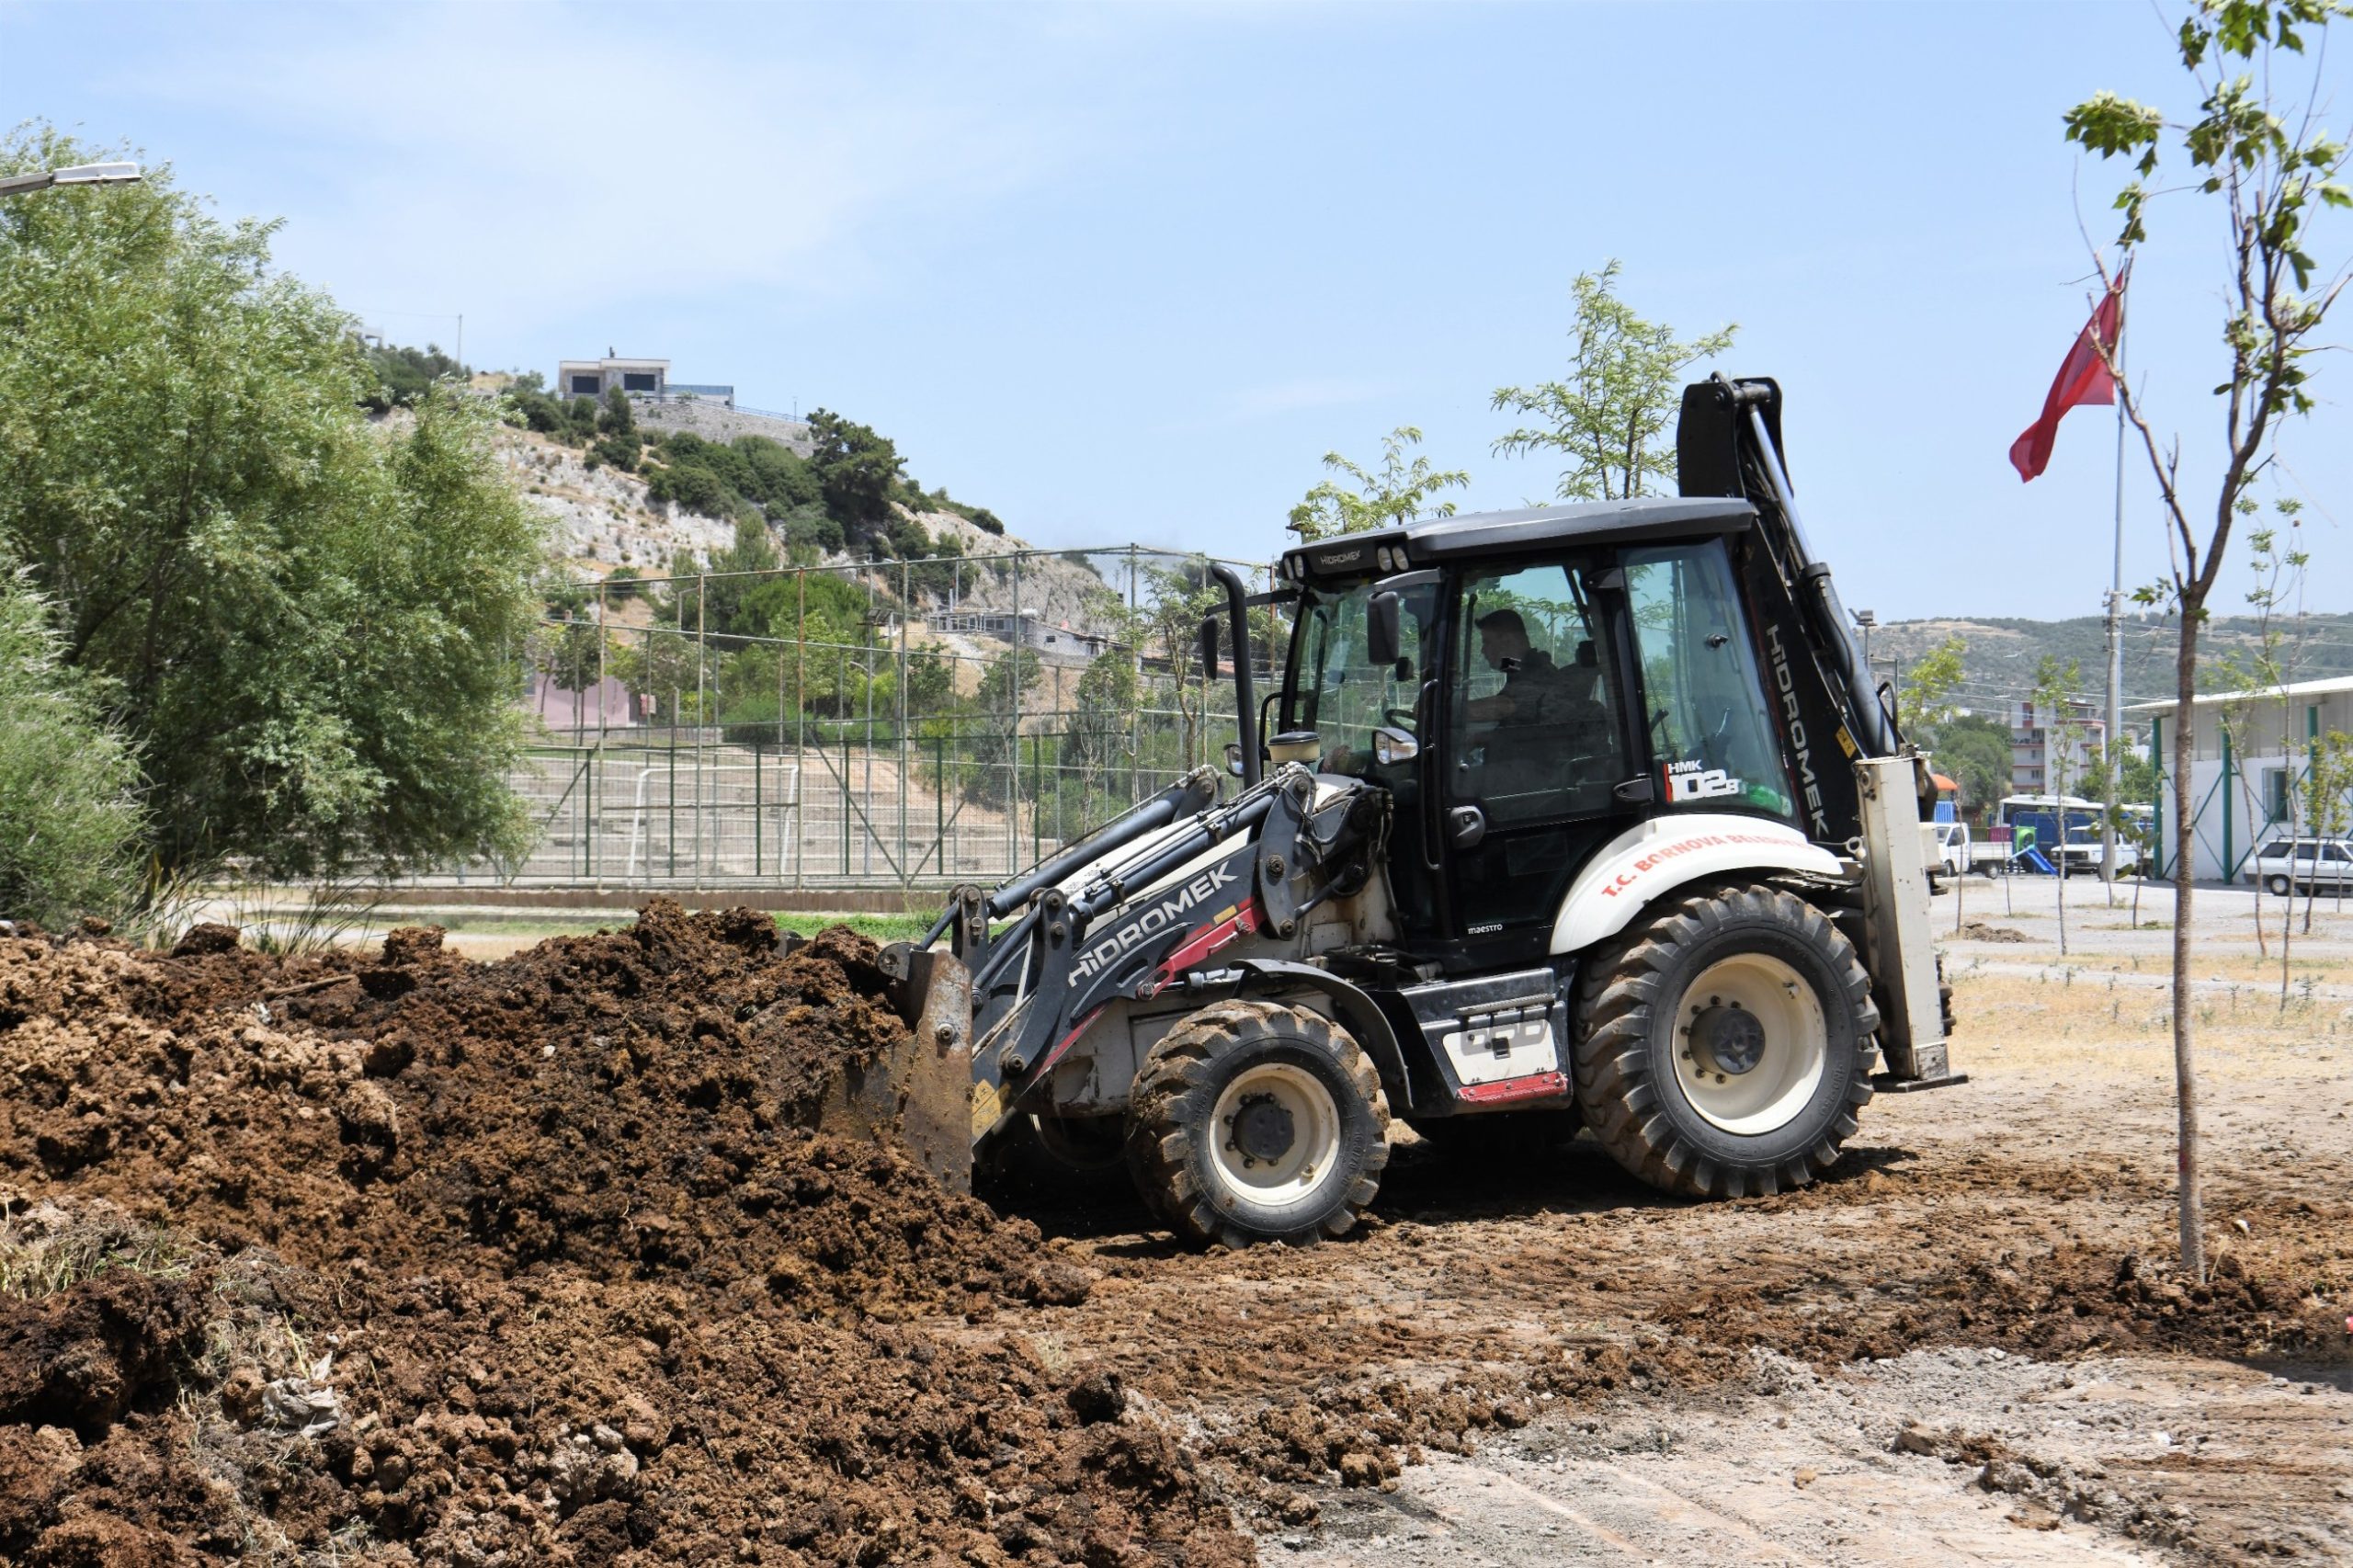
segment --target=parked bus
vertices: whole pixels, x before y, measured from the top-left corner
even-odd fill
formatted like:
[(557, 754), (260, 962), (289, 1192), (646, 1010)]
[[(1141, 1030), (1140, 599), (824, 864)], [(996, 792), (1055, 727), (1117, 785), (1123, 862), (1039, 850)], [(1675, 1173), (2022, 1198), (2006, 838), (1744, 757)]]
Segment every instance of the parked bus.
[[(2073, 795), (2040, 794), (2006, 796), (1996, 804), (1993, 823), (2011, 829), (2011, 869), (2045, 873), (2101, 872), (2101, 804)], [(2139, 867), (2140, 851), (2131, 841), (2133, 835), (2129, 824), (2120, 833), (2117, 851), (2119, 875), (2130, 874)]]

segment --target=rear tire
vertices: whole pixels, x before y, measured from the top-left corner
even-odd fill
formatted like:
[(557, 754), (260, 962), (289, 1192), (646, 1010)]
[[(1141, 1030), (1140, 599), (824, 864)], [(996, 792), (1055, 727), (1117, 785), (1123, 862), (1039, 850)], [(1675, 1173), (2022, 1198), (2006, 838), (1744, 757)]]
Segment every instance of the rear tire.
[(1581, 988), (1575, 1096), (1602, 1143), (1630, 1173), (1664, 1190), (1697, 1197), (1739, 1197), (1803, 1186), (1831, 1167), (1872, 1092), (1869, 1078), (1879, 1020), (1869, 980), (1850, 944), (1821, 910), (1787, 892), (1755, 885), (1689, 893), (1665, 905), (1595, 960)]
[(1270, 1240), (1299, 1245), (1346, 1233), (1374, 1199), (1387, 1158), (1388, 1108), (1375, 1071), (1354, 1038), (1314, 1012), (1267, 1003), (1235, 1001), (1210, 1006), (1182, 1021), (1155, 1045), (1141, 1072), (1129, 1112), (1127, 1154), (1131, 1176), (1146, 1202), (1185, 1240), (1239, 1247)]

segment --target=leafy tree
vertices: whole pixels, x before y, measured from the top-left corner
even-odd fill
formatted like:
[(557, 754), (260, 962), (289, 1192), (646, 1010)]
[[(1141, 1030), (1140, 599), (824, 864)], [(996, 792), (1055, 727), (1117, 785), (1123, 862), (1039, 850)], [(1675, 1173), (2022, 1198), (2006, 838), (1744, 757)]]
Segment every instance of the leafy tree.
[(63, 664), (46, 606), (19, 572), (0, 568), (0, 915), (57, 927), (84, 914), (110, 918), (126, 908), (131, 898), (143, 825), (137, 798), (138, 767), (128, 743), (103, 722), (95, 684)]
[(1355, 483), (1352, 489), (1329, 477), (1311, 489), (1289, 515), (1288, 527), (1306, 541), (1337, 535), (1399, 526), (1425, 514), (1449, 517), (1456, 510), (1450, 500), (1425, 507), (1424, 503), (1439, 489), (1469, 486), (1469, 474), (1463, 471), (1435, 471), (1425, 455), (1405, 461), (1404, 450), (1424, 439), (1419, 428), (1402, 425), (1383, 437), (1383, 460), (1378, 472), (1370, 472), (1336, 451), (1327, 452), (1323, 460), (1324, 468)]
[(1134, 655), (1130, 649), (1113, 646), (1090, 663), (1077, 682), (1063, 746), (1063, 765), (1076, 770), (1090, 792), (1100, 776), (1123, 764), (1131, 765), (1134, 716), (1142, 700)]
[(828, 513), (847, 529), (864, 530), (885, 523), (891, 516), (890, 503), (901, 484), (904, 463), (892, 442), (871, 429), (821, 408), (813, 413), (810, 423), (814, 449), (808, 460)]
[[(2302, 608), (2302, 580), (2310, 557), (2292, 542), (2283, 547), (2276, 528), (2255, 528), (2247, 536), (2253, 581), (2245, 599), (2255, 608), (2253, 637), (2249, 645), (2234, 649), (2200, 670), (2200, 683), (2225, 695), (2216, 706), (2217, 720), (2236, 756), (2250, 757), (2268, 748), (2268, 737), (2255, 733), (2264, 719), (2277, 716), (2286, 727), (2284, 687), (2295, 678), (2309, 631)], [(2234, 770), (2241, 804), (2250, 823), (2263, 822), (2268, 829), (2269, 802), (2261, 797), (2259, 781), (2247, 767)], [(2263, 890), (2258, 882), (2251, 905), (2259, 954), (2269, 956), (2263, 914)], [(2292, 537), (2301, 503), (2289, 499), (2279, 503)], [(2297, 747), (2292, 732), (2279, 734), (2280, 752), (2290, 755)], [(2239, 516), (2250, 516), (2257, 509), (2253, 497), (2241, 497)]]
[(2057, 841), (2048, 851), (2057, 875), (2057, 915), (2060, 953), (2067, 954), (2066, 895), (2069, 858), (2066, 852), (2069, 840), (2067, 812), (2063, 802), (2067, 793), (2074, 750), (2084, 726), (2075, 718), (2071, 695), (2080, 681), (2080, 666), (2071, 662), (2063, 666), (2056, 658), (2046, 654), (2040, 663), (2032, 694), (2032, 705), (2041, 717), (2045, 737), (2046, 788), (2055, 801), (2052, 814), (2056, 826)]
[(783, 535), (788, 551), (797, 561), (809, 560), (841, 551), (847, 543), (842, 526), (817, 506), (799, 506), (774, 518)]
[(638, 432), (631, 400), (626, 392), (617, 386), (607, 389), (595, 423), (600, 435), (635, 438)]
[(1575, 304), (1569, 372), (1566, 379), (1495, 391), (1491, 406), (1528, 421), (1492, 446), (1498, 456), (1556, 451), (1571, 465), (1561, 472), (1556, 494), (1564, 499), (1616, 499), (1672, 491), (1675, 464), (1672, 428), (1686, 372), (1693, 365), (1729, 349), (1738, 329), (1733, 324), (1688, 342), (1677, 340), (1671, 326), (1643, 320), (1614, 292), (1621, 266), (1613, 258), (1597, 273), (1580, 274), (1572, 283)]
[(1964, 678), (1965, 640), (1956, 634), (1914, 662), (1902, 681), (1898, 702), (1900, 725), (1905, 730), (1934, 735), (1950, 723), (1958, 713), (1954, 697)]
[[(2310, 740), (2302, 790), (2304, 817), (2308, 832), (2321, 838), (2343, 838), (2353, 830), (2353, 737), (2334, 729)], [(2318, 880), (2307, 884), (2304, 931), (2310, 932), (2313, 905)], [(2340, 908), (2345, 883), (2341, 877), (2336, 884)]]
[(991, 662), (975, 692), (972, 709), (981, 722), (968, 731), (964, 752), (972, 768), (965, 788), (968, 798), (1001, 806), (1018, 801), (1019, 782), (1017, 777), (1020, 751), (1017, 721), (1022, 710), (1035, 706), (1029, 699), (1038, 686), (1043, 665), (1037, 652), (1015, 645)]
[(2012, 747), (2008, 731), (1999, 723), (1982, 715), (1961, 713), (1936, 729), (1933, 756), (1936, 767), (1957, 782), (1963, 808), (1982, 812), (2008, 792), (2012, 778)]
[(633, 565), (624, 564), (616, 567), (605, 576), (604, 582), (608, 603), (616, 606), (626, 603), (638, 596), (641, 591), (642, 573)]
[(403, 346), (372, 346), (366, 350), (367, 364), (380, 384), (362, 397), (361, 405), (372, 412), (382, 413), (395, 406), (414, 406), (438, 381), (446, 379), (464, 379), (465, 369), (433, 344), (421, 350)]
[[(2201, 99), (2193, 119), (2174, 122), (2157, 108), (2104, 90), (2067, 111), (2064, 135), (2092, 153), (2132, 159), (2134, 173), (2119, 194), (2120, 265), (2094, 254), (2105, 285), (2149, 238), (2152, 204), (2161, 196), (2185, 192), (2214, 199), (2226, 286), (2222, 334), (2229, 372), (2214, 390), (2221, 402), (2220, 478), (2203, 527), (2179, 482), (2180, 442), (2160, 440), (2140, 392), (2119, 377), (2116, 396), (2156, 480), (2170, 532), (2169, 574), (2139, 596), (2179, 613), (2175, 679), (2180, 720), (2195, 712), (2200, 631), (2243, 495), (2271, 458), (2279, 424), (2311, 410), (2312, 341), (2347, 280), (2342, 267), (2319, 267), (2306, 249), (2315, 208), (2353, 206), (2353, 197), (2340, 182), (2347, 143), (2325, 129), (2316, 67), (2299, 87), (2292, 67), (2308, 41), (2349, 9), (2345, 0), (2196, 0), (2177, 32), (2179, 62)], [(2174, 790), (2177, 856), (2173, 1006), (2178, 1131), (2179, 1241), (2184, 1268), (2195, 1283), (2206, 1279), (2194, 1044), (2192, 790)], [(2190, 166), (2188, 178), (2163, 190), (2152, 188), (2169, 138)], [(2190, 722), (2177, 722), (2172, 775), (2180, 785), (2190, 779)], [(2094, 342), (2112, 374), (2113, 354)]]
[(625, 436), (614, 433), (599, 437), (590, 449), (588, 465), (592, 469), (599, 463), (607, 464), (626, 472), (635, 472), (642, 449), (635, 435)]
[[(402, 427), (371, 428), (358, 405), (375, 382), (340, 311), (324, 296), (269, 266), (270, 223), (222, 224), (158, 168), (142, 185), (60, 191), (0, 206), (0, 543), (16, 552), (49, 604), (62, 663), (102, 681), (142, 763), (155, 851), (167, 869), (235, 858), (269, 875), (401, 869), (519, 850), (530, 826), (504, 774), (523, 742), (518, 658), (538, 614), (539, 530), (490, 450), (487, 403), (435, 394)], [(97, 151), (37, 126), (0, 142), (0, 171), (89, 161)]]

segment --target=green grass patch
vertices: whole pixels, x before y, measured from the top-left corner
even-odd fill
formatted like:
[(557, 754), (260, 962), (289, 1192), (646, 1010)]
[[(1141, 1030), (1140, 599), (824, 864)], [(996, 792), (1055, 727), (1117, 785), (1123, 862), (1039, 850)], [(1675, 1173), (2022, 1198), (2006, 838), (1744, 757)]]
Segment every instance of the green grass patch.
[(779, 928), (809, 936), (832, 926), (844, 925), (881, 945), (902, 941), (920, 941), (938, 916), (856, 913), (841, 914), (779, 912), (776, 917)]

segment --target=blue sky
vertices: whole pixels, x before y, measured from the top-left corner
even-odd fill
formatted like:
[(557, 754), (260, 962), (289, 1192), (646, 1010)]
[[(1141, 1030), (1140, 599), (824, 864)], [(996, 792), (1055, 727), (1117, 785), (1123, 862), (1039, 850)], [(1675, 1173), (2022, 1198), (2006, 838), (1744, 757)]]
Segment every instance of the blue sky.
[[(843, 410), (895, 437), (917, 478), (994, 507), (1027, 537), (1057, 546), (1139, 539), (1263, 559), (1330, 448), (1370, 460), (1392, 425), (1419, 424), (1433, 460), (1472, 472), (1466, 509), (1547, 496), (1554, 465), (1491, 457), (1493, 389), (1560, 372), (1572, 276), (1617, 256), (1636, 308), (1690, 331), (1740, 324), (1725, 369), (1783, 381), (1791, 463), (1809, 527), (1852, 604), (1881, 615), (2096, 613), (2108, 574), (2115, 445), (2106, 410), (2071, 415), (2050, 474), (2022, 487), (2005, 460), (2086, 313), (2084, 220), (2104, 236), (2118, 169), (2080, 163), (2059, 134), (2063, 108), (2102, 86), (2185, 108), (2164, 19), (2147, 6), (51, 6), (0, 0), (0, 120), (37, 116), (166, 161), (226, 214), (283, 216), (278, 259), (400, 340), (463, 338), (473, 364), (541, 369), (606, 348), (670, 357), (678, 380), (733, 382), (747, 404)], [(2212, 476), (2221, 230), (2188, 200), (2162, 211), (2137, 280), (2130, 349), (2194, 483)], [(2307, 499), (2316, 607), (2353, 609), (2353, 364), (2330, 356), (2320, 412), (2288, 432), (2281, 484)], [(2128, 581), (2162, 571), (2165, 539), (2140, 460), (2128, 469)]]

